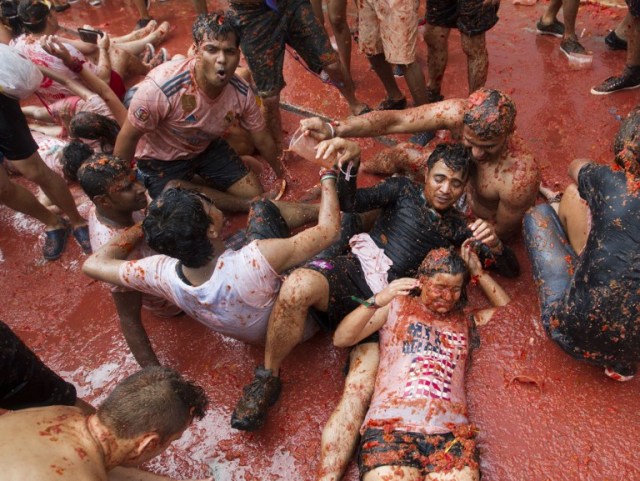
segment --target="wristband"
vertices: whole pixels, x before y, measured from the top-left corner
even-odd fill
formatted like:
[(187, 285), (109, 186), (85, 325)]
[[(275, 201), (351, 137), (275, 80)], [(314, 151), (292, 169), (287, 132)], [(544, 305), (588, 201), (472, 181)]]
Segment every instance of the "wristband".
[(336, 134), (334, 126), (330, 123), (329, 122), (325, 122), (326, 124), (329, 128), (331, 133), (330, 136), (331, 140), (333, 138), (335, 138), (335, 134)]
[(72, 57), (68, 64), (66, 64), (67, 68), (74, 73), (79, 73), (82, 71), (85, 61), (79, 59), (74, 57)]
[(331, 175), (335, 177), (337, 177), (337, 173), (336, 170), (327, 168), (321, 168), (319, 172), (319, 174), (321, 178), (325, 176), (326, 175)]
[(350, 161), (347, 166), (346, 171), (344, 170), (340, 167), (340, 172), (345, 176), (345, 180), (349, 181), (351, 177), (356, 178), (358, 174), (352, 174), (352, 170), (354, 170), (354, 165), (353, 161)]
[(376, 304), (375, 297), (375, 293), (373, 296), (366, 300), (359, 298), (355, 296), (351, 296), (351, 300), (352, 300), (367, 308), (379, 308), (380, 306)]

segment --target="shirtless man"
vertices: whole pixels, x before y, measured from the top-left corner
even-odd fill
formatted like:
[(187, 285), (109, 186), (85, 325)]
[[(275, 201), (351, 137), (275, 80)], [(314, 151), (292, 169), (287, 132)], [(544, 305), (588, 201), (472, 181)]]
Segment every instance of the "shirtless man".
[(262, 156), (271, 166), (278, 177), (283, 177), (284, 169), (276, 153), (276, 147), (249, 85), (234, 74), (240, 59), (240, 33), (232, 19), (220, 12), (198, 17), (193, 26), (196, 55), (181, 61), (169, 62), (153, 71), (139, 84), (129, 107), (129, 115), (118, 137), (114, 151), (115, 155), (128, 161), (137, 160), (137, 167), (144, 177), (144, 183), (152, 198), (157, 197), (169, 181), (174, 179), (191, 180), (196, 173), (208, 186), (241, 198), (251, 198), (264, 192), (258, 178), (242, 162), (236, 152), (229, 146), (224, 137), (230, 126), (239, 119), (242, 126), (250, 132), (254, 144)]
[(138, 470), (118, 468), (138, 466), (164, 451), (174, 440), (178, 439), (195, 418), (200, 419), (204, 416), (208, 401), (202, 388), (185, 380), (176, 372), (167, 368), (151, 367), (134, 374), (120, 383), (93, 414), (85, 414), (79, 408), (68, 406), (52, 406), (20, 410), (0, 415), (0, 464), (3, 470), (2, 481), (38, 480), (43, 481), (94, 481), (119, 480), (160, 481), (168, 478)]
[[(109, 283), (167, 299), (194, 319), (223, 334), (248, 343), (259, 344), (264, 343), (269, 315), (282, 281), (281, 274), (315, 255), (333, 243), (340, 231), (340, 215), (335, 183), (336, 173), (326, 170), (321, 177), (323, 193), (319, 207), (309, 206), (305, 209), (289, 204), (261, 200), (253, 203), (246, 235), (252, 242), (237, 251), (227, 249), (221, 239), (224, 217), (209, 198), (200, 192), (176, 188), (168, 188), (150, 204), (142, 226), (136, 225), (115, 236), (84, 264), (83, 271), (90, 276)], [(132, 261), (126, 259), (143, 240), (143, 235), (150, 248), (161, 254)], [(290, 229), (307, 223), (317, 217), (318, 224), (290, 237)], [(141, 352), (147, 359), (155, 357), (148, 342), (139, 346), (138, 360)]]
[[(468, 99), (453, 99), (401, 111), (377, 112), (358, 117), (351, 117), (330, 125), (317, 118), (301, 120), (301, 126), (308, 134), (320, 140), (334, 136), (345, 137), (360, 137), (402, 133), (412, 133), (445, 129), (450, 131), (453, 138), (461, 140), (470, 150), (476, 167), (471, 172), (467, 189), (469, 206), (476, 217), (492, 222), (500, 239), (508, 238), (519, 232), (522, 218), (527, 209), (534, 204), (538, 190), (540, 179), (539, 169), (533, 157), (527, 152), (523, 140), (514, 133), (516, 110), (512, 100), (499, 90), (481, 89), (471, 94)], [(395, 173), (422, 173), (425, 161), (435, 145), (420, 150), (414, 143), (392, 149), (363, 164), (365, 170), (372, 173), (389, 175)]]

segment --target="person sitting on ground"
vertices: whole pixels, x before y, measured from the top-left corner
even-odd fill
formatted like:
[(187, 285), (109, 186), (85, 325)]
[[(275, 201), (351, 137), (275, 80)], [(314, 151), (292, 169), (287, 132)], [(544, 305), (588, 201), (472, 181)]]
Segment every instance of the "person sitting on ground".
[[(540, 181), (540, 172), (537, 164), (526, 148), (524, 141), (515, 133), (516, 108), (512, 100), (501, 91), (481, 88), (466, 99), (453, 99), (401, 111), (378, 112), (358, 117), (352, 117), (329, 125), (320, 118), (303, 119), (300, 126), (308, 134), (319, 140), (335, 136), (344, 137), (360, 137), (401, 133), (412, 133), (445, 129), (450, 131), (453, 138), (461, 141), (470, 148), (474, 164), (468, 185), (467, 199), (471, 212), (478, 218), (486, 219), (493, 223), (498, 237), (506, 239), (519, 233), (523, 214), (535, 203)], [(382, 153), (362, 164), (364, 170), (375, 174), (390, 175), (395, 173), (416, 174), (421, 177), (425, 162), (434, 146), (421, 149), (413, 144), (405, 144)]]
[[(258, 344), (264, 343), (268, 318), (281, 283), (281, 274), (307, 260), (332, 244), (339, 234), (340, 218), (335, 182), (336, 174), (332, 171), (323, 171), (321, 178), (323, 193), (319, 207), (261, 200), (254, 202), (247, 229), (249, 244), (236, 251), (226, 249), (221, 237), (224, 221), (223, 215), (205, 194), (170, 186), (151, 203), (142, 225), (137, 225), (114, 237), (84, 263), (83, 271), (88, 275), (103, 281), (165, 298), (196, 320), (216, 331), (244, 342)], [(125, 260), (142, 240), (143, 236), (150, 248), (163, 254), (130, 261)], [(290, 237), (290, 229), (309, 223), (316, 217), (318, 224)], [(136, 358), (151, 358), (153, 352), (141, 352)], [(151, 347), (147, 342), (141, 349)]]
[[(169, 32), (170, 26), (166, 21), (156, 29), (154, 24), (147, 30), (141, 31), (147, 36), (128, 42), (117, 43), (114, 38), (108, 49), (76, 39), (61, 38), (62, 42), (74, 58), (80, 59), (73, 69), (67, 68), (61, 60), (43, 50), (40, 41), (41, 37), (61, 33), (55, 12), (51, 11), (49, 2), (45, 0), (21, 0), (18, 9), (18, 16), (26, 32), (12, 40), (11, 45), (36, 64), (47, 67), (75, 80), (83, 62), (87, 61), (90, 68), (102, 79), (107, 82), (119, 98), (123, 98), (125, 91), (125, 82), (132, 78), (145, 74), (160, 61), (145, 64), (137, 56), (144, 52), (147, 44), (153, 44), (162, 41)], [(73, 94), (65, 87), (45, 79), (38, 92), (45, 102), (51, 103)]]
[(466, 240), (461, 249), (462, 257), (450, 249), (437, 249), (430, 252), (420, 266), (417, 279), (405, 278), (395, 280), (373, 297), (373, 307), (360, 306), (343, 320), (334, 334), (334, 344), (339, 347), (352, 346), (379, 330), (380, 344), (380, 365), (370, 406), (362, 426), (358, 461), (360, 477), (363, 481), (381, 480), (400, 481), (411, 479), (478, 481), (480, 477), (474, 428), (468, 418), (464, 382), (465, 375), (474, 345), (478, 342), (476, 326), (490, 322), (496, 308), (480, 310), (468, 318), (462, 309), (466, 301), (466, 288), (472, 275), (494, 306), (505, 306), (511, 301), (506, 292), (484, 270), (470, 243)]
[(250, 131), (254, 145), (280, 178), (284, 175), (283, 167), (276, 155), (276, 148), (255, 99), (248, 85), (234, 74), (239, 61), (240, 32), (230, 18), (219, 11), (197, 19), (193, 26), (193, 35), (198, 54), (183, 61), (170, 62), (155, 70), (140, 84), (131, 101), (128, 118), (119, 134), (114, 154), (130, 162), (137, 158), (137, 166), (144, 178), (145, 186), (152, 198), (157, 197), (171, 179), (191, 180), (197, 173), (209, 187), (240, 197), (251, 198), (264, 192), (258, 179), (243, 163), (224, 138), (225, 132), (236, 119), (240, 119), (241, 125)]
[(640, 181), (640, 111), (636, 110), (625, 121), (616, 140), (615, 166), (611, 167), (597, 164), (583, 159), (576, 159), (569, 165), (569, 175), (576, 184), (568, 187), (558, 205), (559, 215), (554, 204), (539, 204), (524, 217), (525, 242), (533, 267), (534, 277), (537, 281), (542, 323), (550, 338), (571, 356), (605, 368), (605, 374), (616, 380), (625, 381), (633, 378), (640, 360), (640, 302), (637, 288), (640, 278), (640, 200), (637, 187)]
[[(502, 243), (488, 223), (480, 219), (470, 223), (453, 207), (463, 193), (469, 175), (470, 155), (464, 145), (438, 145), (429, 158), (425, 170), (425, 184), (420, 185), (405, 177), (392, 177), (370, 188), (355, 190), (356, 178), (350, 170), (347, 176), (340, 176), (341, 207), (344, 211), (361, 213), (382, 209), (369, 233), (356, 234), (349, 241), (351, 250), (347, 254), (313, 260), (292, 272), (284, 281), (269, 320), (264, 364), (256, 368), (253, 381), (245, 387), (232, 416), (231, 423), (233, 428), (251, 431), (259, 428), (264, 424), (269, 406), (275, 404), (280, 392), (280, 366), (288, 354), (302, 341), (307, 317), (312, 317), (324, 331), (333, 331), (344, 317), (361, 303), (369, 304), (368, 299), (395, 279), (415, 274), (426, 254), (435, 248), (461, 245), (465, 239), (474, 238), (484, 261), (505, 275), (516, 276), (519, 272), (519, 266), (512, 251)], [(369, 339), (352, 352), (350, 372), (345, 383), (345, 391), (338, 415), (349, 419), (340, 425), (358, 427), (366, 410), (375, 372), (377, 354), (376, 339)], [(354, 162), (356, 170), (360, 152), (358, 145), (348, 140), (336, 138), (332, 144), (319, 144), (319, 154), (330, 153), (338, 145), (344, 150), (339, 159), (343, 163)], [(345, 432), (343, 449), (337, 451), (349, 459), (351, 441), (355, 442), (355, 432)], [(326, 440), (323, 435), (323, 445), (336, 443), (340, 440)], [(353, 390), (352, 376), (359, 379)]]
[(177, 372), (164, 367), (150, 367), (136, 373), (121, 381), (93, 414), (86, 414), (76, 407), (66, 406), (51, 406), (21, 410), (0, 415), (0, 463), (3, 469), (3, 481), (32, 480), (48, 481), (59, 480), (76, 480), (99, 481), (122, 479), (136, 479), (140, 481), (168, 479), (141, 471), (120, 468), (138, 466), (161, 453), (188, 428), (194, 419), (203, 419), (208, 402), (207, 398), (202, 388), (186, 380)]

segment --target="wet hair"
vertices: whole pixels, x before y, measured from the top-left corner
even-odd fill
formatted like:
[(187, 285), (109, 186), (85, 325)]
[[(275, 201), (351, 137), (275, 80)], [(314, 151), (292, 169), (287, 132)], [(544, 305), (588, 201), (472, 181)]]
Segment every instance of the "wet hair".
[(183, 429), (194, 418), (203, 419), (208, 404), (208, 400), (202, 387), (184, 379), (177, 371), (166, 367), (150, 366), (130, 376), (118, 384), (97, 410), (97, 418), (120, 439), (131, 439), (147, 433), (154, 432), (160, 436), (161, 442), (165, 442)]
[(463, 259), (453, 247), (448, 248), (440, 248), (430, 251), (422, 262), (418, 270), (417, 276), (431, 278), (438, 274), (445, 274), (454, 275), (463, 274), (463, 282), (461, 288), (461, 296), (455, 306), (456, 310), (464, 307), (467, 302), (467, 286), (470, 280), (470, 275), (469, 270)]
[(18, 15), (18, 0), (0, 0), (0, 19), (3, 25), (4, 25), (10, 29), (13, 37), (20, 35), (23, 31), (22, 23)]
[(613, 149), (615, 156), (614, 160), (616, 164), (625, 169), (632, 165), (640, 163), (640, 105), (631, 111), (622, 123), (618, 131), (614, 140)]
[(99, 195), (106, 195), (115, 181), (123, 175), (127, 175), (132, 172), (127, 162), (114, 156), (105, 154), (95, 154), (87, 160), (83, 162), (77, 172), (77, 177), (81, 187), (88, 197), (92, 200)]
[(24, 29), (31, 33), (40, 33), (45, 30), (47, 23), (47, 19), (50, 14), (50, 7), (39, 0), (20, 0), (18, 7), (18, 17)]
[(120, 127), (115, 120), (99, 114), (88, 112), (80, 112), (73, 116), (69, 124), (69, 133), (71, 137), (92, 140), (96, 140), (100, 142), (101, 150), (105, 152), (111, 152), (115, 143), (120, 130)]
[(454, 143), (450, 144), (446, 143), (442, 143), (437, 146), (427, 159), (426, 165), (429, 170), (438, 162), (441, 161), (450, 169), (454, 172), (461, 172), (465, 179), (468, 175), (472, 161), (470, 149), (469, 149), (460, 143)]
[(198, 15), (192, 27), (192, 34), (195, 45), (198, 46), (206, 39), (227, 39), (231, 34), (235, 35), (236, 43), (236, 47), (240, 46), (241, 32), (238, 21), (235, 15), (230, 11), (223, 12), (221, 9), (211, 13)]
[(516, 108), (514, 102), (510, 97), (498, 90), (482, 88), (472, 93), (467, 100), (464, 115), (464, 125), (468, 126), (481, 140), (491, 140), (498, 137), (507, 135), (512, 133), (515, 128)]
[(61, 161), (63, 172), (66, 178), (72, 181), (77, 181), (78, 179), (77, 174), (80, 167), (84, 161), (91, 157), (94, 153), (93, 149), (86, 144), (78, 140), (72, 140), (63, 148)]
[(160, 253), (180, 260), (185, 267), (196, 268), (204, 266), (211, 258), (213, 254), (213, 248), (208, 238), (207, 232), (211, 221), (203, 206), (199, 197), (191, 191), (179, 188), (169, 188), (152, 201), (148, 208), (147, 213), (142, 225), (146, 241), (151, 248)]

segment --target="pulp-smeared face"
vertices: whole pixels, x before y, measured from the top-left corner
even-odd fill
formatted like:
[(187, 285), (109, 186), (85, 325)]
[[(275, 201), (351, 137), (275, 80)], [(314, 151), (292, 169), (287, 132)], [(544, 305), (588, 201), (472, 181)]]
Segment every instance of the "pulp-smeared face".
[(147, 207), (147, 198), (145, 194), (145, 189), (136, 179), (134, 171), (130, 171), (119, 176), (109, 189), (108, 196), (116, 210), (123, 212), (134, 212), (143, 209)]
[(478, 137), (471, 128), (466, 125), (463, 128), (463, 136), (462, 141), (465, 146), (471, 149), (471, 153), (474, 160), (478, 162), (489, 161), (493, 160), (501, 154), (506, 143), (508, 135), (502, 135), (488, 140), (484, 140)]
[(236, 43), (236, 39), (234, 34), (230, 34), (225, 39), (205, 37), (198, 47), (196, 56), (198, 60), (197, 68), (200, 69), (202, 75), (208, 86), (216, 88), (222, 88), (230, 81), (234, 74), (240, 59), (240, 50)]
[(452, 170), (442, 161), (438, 161), (429, 169), (425, 172), (425, 178), (424, 195), (429, 204), (435, 209), (439, 211), (445, 210), (453, 206), (463, 193), (468, 178), (461, 171), (456, 172)]
[(464, 278), (463, 274), (457, 274), (455, 275), (443, 273), (438, 273), (428, 277), (424, 277), (420, 279), (422, 286), (421, 294), (420, 298), (427, 308), (433, 312), (440, 314), (445, 314), (453, 310), (460, 299), (462, 292)]

